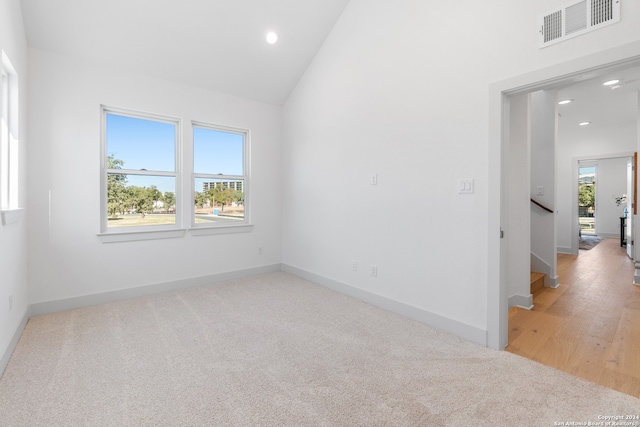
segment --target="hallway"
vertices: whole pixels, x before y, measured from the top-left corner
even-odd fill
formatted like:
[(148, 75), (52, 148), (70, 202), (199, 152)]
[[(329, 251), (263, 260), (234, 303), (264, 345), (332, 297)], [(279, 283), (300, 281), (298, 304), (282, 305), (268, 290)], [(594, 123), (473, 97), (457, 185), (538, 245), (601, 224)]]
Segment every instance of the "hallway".
[(505, 350), (599, 384), (640, 398), (640, 290), (640, 286), (633, 286), (634, 264), (616, 239), (605, 239), (592, 250), (581, 250), (579, 257), (558, 253), (558, 274), (560, 286), (556, 289), (544, 288), (534, 295), (534, 307), (531, 311), (515, 307), (509, 311), (509, 344)]

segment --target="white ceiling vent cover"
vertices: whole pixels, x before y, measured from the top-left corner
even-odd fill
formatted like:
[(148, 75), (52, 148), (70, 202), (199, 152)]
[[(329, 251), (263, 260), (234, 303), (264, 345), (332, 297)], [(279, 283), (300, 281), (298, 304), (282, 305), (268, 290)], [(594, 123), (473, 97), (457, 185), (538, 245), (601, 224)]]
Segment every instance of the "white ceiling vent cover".
[(620, 21), (620, 0), (583, 0), (558, 9), (545, 15), (541, 19), (539, 46), (545, 47), (594, 30), (616, 23)]

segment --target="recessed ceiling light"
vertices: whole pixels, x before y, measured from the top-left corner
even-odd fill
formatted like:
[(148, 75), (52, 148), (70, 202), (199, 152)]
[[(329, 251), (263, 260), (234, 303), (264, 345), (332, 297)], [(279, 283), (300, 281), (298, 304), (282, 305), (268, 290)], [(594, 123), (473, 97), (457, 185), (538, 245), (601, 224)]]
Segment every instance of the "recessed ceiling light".
[(591, 124), (591, 122), (587, 121), (579, 123), (580, 126), (586, 126)]
[(558, 104), (563, 105), (571, 103), (574, 100), (570, 99), (564, 99), (566, 100), (559, 101)]
[(274, 32), (269, 32), (268, 34), (267, 32), (266, 39), (267, 43), (272, 44), (276, 43), (278, 39), (278, 35)]
[(618, 79), (612, 79), (614, 80), (610, 80), (603, 83), (604, 86), (609, 86), (614, 85), (620, 82), (620, 80)]

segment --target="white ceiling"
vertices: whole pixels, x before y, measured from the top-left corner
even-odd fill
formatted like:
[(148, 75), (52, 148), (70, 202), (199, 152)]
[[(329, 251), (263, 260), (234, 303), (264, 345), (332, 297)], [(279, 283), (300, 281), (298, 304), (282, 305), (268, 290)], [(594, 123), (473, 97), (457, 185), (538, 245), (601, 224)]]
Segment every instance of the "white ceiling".
[[(127, 70), (272, 104), (282, 106), (350, 0), (29, 0), (21, 0), (28, 42), (31, 47), (116, 66)], [(637, 120), (637, 92), (640, 88), (640, 66), (630, 68), (598, 72), (574, 78), (572, 83), (565, 83), (559, 88), (559, 99), (572, 98), (574, 103), (559, 107), (560, 126), (571, 127), (582, 121), (591, 121), (594, 126)], [(621, 89), (613, 90), (601, 86), (601, 82), (612, 77), (621, 78), (625, 84)], [(271, 29), (279, 34), (279, 42), (271, 46), (265, 42), (265, 35)]]
[[(558, 88), (558, 100), (573, 99), (572, 103), (558, 106), (559, 118), (559, 130), (565, 130), (577, 129), (580, 122), (588, 121), (592, 123), (589, 127), (611, 126), (622, 123), (637, 122), (638, 118), (638, 92), (640, 88), (640, 66), (636, 65), (596, 72), (576, 78), (576, 82)], [(614, 79), (621, 80), (622, 87), (613, 90), (601, 83)]]
[[(31, 47), (111, 65), (138, 73), (167, 79), (271, 104), (282, 105), (298, 81), (346, 6), (349, 0), (43, 0), (21, 0), (28, 42)], [(275, 46), (265, 43), (266, 33), (272, 30), (278, 33), (279, 39)]]

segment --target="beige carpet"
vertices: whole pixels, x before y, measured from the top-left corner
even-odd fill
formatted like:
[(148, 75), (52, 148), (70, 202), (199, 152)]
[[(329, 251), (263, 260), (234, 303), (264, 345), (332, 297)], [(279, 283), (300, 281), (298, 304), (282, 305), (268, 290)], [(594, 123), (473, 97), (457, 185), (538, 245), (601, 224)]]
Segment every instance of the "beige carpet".
[(273, 273), (252, 278), (31, 318), (0, 383), (0, 426), (478, 426), (553, 426), (555, 422), (596, 422), (603, 416), (640, 414), (640, 400), (585, 381), (509, 353), (489, 350), (284, 273)]

